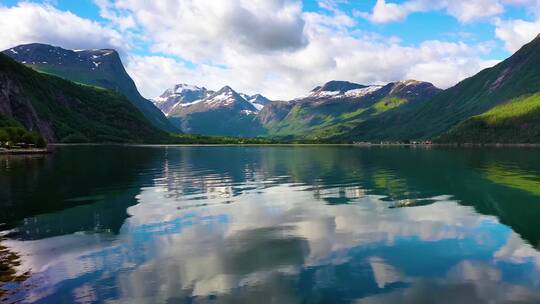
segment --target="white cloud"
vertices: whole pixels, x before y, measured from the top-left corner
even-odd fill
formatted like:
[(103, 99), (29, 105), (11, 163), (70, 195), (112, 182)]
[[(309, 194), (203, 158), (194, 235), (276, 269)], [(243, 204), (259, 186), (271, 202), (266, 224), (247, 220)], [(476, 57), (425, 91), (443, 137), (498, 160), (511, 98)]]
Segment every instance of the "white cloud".
[[(470, 76), (493, 62), (480, 59), (491, 47), (485, 44), (470, 45), (458, 42), (427, 41), (418, 46), (406, 46), (397, 38), (359, 31), (354, 17), (338, 8), (339, 1), (320, 1), (321, 12), (304, 12), (300, 0), (224, 0), (220, 1), (190, 0), (147, 1), (139, 0), (94, 0), (100, 10), (100, 15), (110, 22), (108, 26), (61, 11), (50, 5), (24, 2), (12, 7), (0, 7), (0, 26), (7, 29), (2, 40), (4, 48), (27, 42), (43, 42), (70, 48), (101, 48), (110, 47), (125, 50), (125, 45), (146, 45), (153, 53), (147, 56), (126, 55), (127, 68), (145, 97), (154, 97), (176, 83), (190, 83), (215, 89), (228, 85), (247, 94), (262, 93), (273, 99), (289, 99), (303, 95), (314, 87), (332, 79), (343, 79), (367, 84), (388, 82), (409, 78), (430, 81), (443, 88), (450, 86), (465, 77)], [(402, 4), (410, 11), (426, 9), (431, 1), (415, 0)]]
[(438, 8), (442, 8), (442, 6), (434, 2), (430, 5), (428, 2), (420, 0), (418, 1), (412, 1), (406, 2), (402, 4), (392, 3), (386, 2), (386, 0), (377, 0), (377, 1), (371, 13), (361, 12), (356, 11), (355, 15), (363, 17), (375, 23), (386, 23), (399, 21), (403, 21), (411, 13), (424, 11), (435, 7), (431, 7), (434, 5)]
[(502, 4), (497, 0), (458, 0), (448, 1), (447, 8), (448, 13), (456, 18), (461, 22), (469, 22), (477, 19), (495, 16), (500, 14), (504, 12), (504, 8)]
[(23, 2), (11, 7), (0, 6), (0, 27), (2, 30), (2, 37), (0, 40), (0, 49), (4, 49), (15, 46), (20, 44), (38, 42), (58, 45), (67, 48), (115, 48), (121, 50), (125, 50), (126, 46), (126, 42), (118, 31), (105, 27), (98, 23), (80, 17), (72, 13), (59, 10), (48, 4), (40, 4), (28, 2)]
[[(262, 93), (273, 99), (290, 99), (304, 94), (316, 86), (333, 79), (341, 79), (365, 83), (385, 83), (412, 77), (433, 82), (438, 86), (447, 87), (475, 73), (492, 62), (485, 61), (479, 58), (490, 50), (490, 46), (485, 44), (471, 45), (438, 41), (428, 41), (417, 47), (402, 46), (398, 39), (353, 30), (357, 22), (330, 2), (325, 2), (326, 12), (319, 13), (311, 12), (297, 15), (297, 3), (289, 1), (280, 1), (284, 14), (290, 17), (290, 10), (294, 11), (295, 18), (302, 19), (289, 24), (303, 24), (301, 36), (295, 40), (303, 42), (283, 49), (271, 47), (250, 47), (258, 41), (229, 40), (226, 33), (231, 27), (226, 20), (212, 20), (213, 24), (207, 29), (201, 29), (209, 25), (200, 20), (196, 26), (184, 25), (181, 30), (174, 25), (148, 28), (151, 24), (141, 26), (145, 34), (152, 37), (154, 50), (170, 55), (178, 55), (193, 61), (196, 67), (191, 70), (173, 59), (160, 56), (131, 58), (128, 68), (144, 95), (150, 97), (156, 96), (175, 83), (191, 83), (213, 89), (226, 85), (247, 93)], [(158, 16), (163, 12), (154, 4), (143, 7), (137, 0), (126, 0), (116, 5), (140, 14), (135, 20), (143, 19), (141, 15)], [(226, 7), (225, 2), (246, 5), (237, 0), (219, 2)], [(191, 21), (195, 19), (184, 11), (184, 17)], [(193, 43), (179, 42), (178, 39), (188, 41)], [(252, 32), (260, 32), (253, 27)], [(224, 30), (226, 34), (217, 34)]]
[(534, 21), (527, 21), (519, 19), (517, 20), (497, 21), (496, 28), (495, 32), (497, 37), (502, 40), (505, 44), (506, 49), (511, 52), (515, 52), (525, 44), (533, 40), (536, 36), (540, 34), (540, 18)]
[(497, 0), (446, 0), (442, 1), (420, 0), (410, 0), (400, 4), (387, 2), (386, 0), (378, 0), (371, 13), (361, 12), (356, 12), (356, 15), (363, 17), (375, 23), (386, 23), (400, 21), (404, 20), (407, 16), (413, 13), (444, 9), (450, 15), (464, 23), (470, 22), (479, 19), (489, 17), (496, 16), (504, 12), (504, 6)]
[(497, 62), (481, 60), (478, 55), (488, 51), (489, 47), (485, 45), (470, 46), (463, 43), (452, 43), (437, 41), (428, 41), (417, 47), (405, 47), (398, 44), (354, 38), (343, 35), (332, 36), (319, 35), (310, 38), (310, 43), (303, 49), (294, 52), (278, 55), (260, 54), (242, 55), (232, 51), (223, 57), (225, 68), (202, 64), (193, 69), (187, 68), (173, 59), (162, 57), (133, 57), (129, 59), (128, 70), (144, 93), (148, 96), (156, 96), (162, 93), (164, 89), (176, 83), (192, 83), (214, 89), (229, 85), (238, 90), (250, 93), (261, 93), (276, 99), (290, 99), (304, 94), (315, 86), (333, 79), (343, 79), (363, 83), (383, 83), (410, 78), (431, 81), (441, 87), (447, 87)]
[(301, 2), (294, 0), (279, 0), (275, 1), (257, 0), (238, 0), (216, 1), (199, 0), (167, 1), (125, 0), (115, 2), (114, 8), (130, 13), (152, 46), (153, 51), (177, 55), (190, 60), (212, 60), (229, 49), (262, 52), (275, 52), (291, 50), (301, 48), (306, 44), (305, 37), (303, 33), (304, 25)]
[(94, 2), (99, 8), (99, 12), (101, 17), (109, 20), (113, 22), (120, 30), (124, 31), (135, 27), (136, 26), (134, 18), (130, 15), (125, 13), (117, 12), (113, 9), (113, 3), (108, 0), (94, 0)]

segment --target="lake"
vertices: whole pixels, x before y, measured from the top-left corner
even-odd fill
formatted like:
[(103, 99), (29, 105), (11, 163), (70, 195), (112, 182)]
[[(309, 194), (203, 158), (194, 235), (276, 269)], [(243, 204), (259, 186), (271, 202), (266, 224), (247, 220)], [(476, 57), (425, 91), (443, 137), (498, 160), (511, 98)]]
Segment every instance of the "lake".
[(535, 149), (512, 149), (319, 146), (250, 147), (246, 146), (220, 147), (69, 146), (56, 148), (55, 154), (43, 156), (0, 156), (0, 207), (2, 270), (1, 296), (5, 303), (23, 302), (38, 303), (416, 303), (540, 303), (540, 151)]

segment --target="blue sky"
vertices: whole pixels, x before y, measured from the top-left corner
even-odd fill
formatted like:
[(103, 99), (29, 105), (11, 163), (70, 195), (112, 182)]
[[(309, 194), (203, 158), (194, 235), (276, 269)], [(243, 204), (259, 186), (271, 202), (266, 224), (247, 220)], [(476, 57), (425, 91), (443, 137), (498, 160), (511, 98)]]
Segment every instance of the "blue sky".
[(341, 79), (364, 83), (383, 83), (409, 78), (430, 81), (444, 88), (507, 57), (540, 32), (540, 0), (324, 0), (222, 0), (218, 1), (186, 0), (145, 1), (141, 0), (64, 0), (32, 1), (0, 0), (0, 26), (7, 35), (0, 43), (5, 48), (28, 42), (44, 42), (70, 48), (114, 48), (120, 50), (125, 65), (145, 96), (152, 97), (176, 83), (189, 83), (216, 89), (224, 85), (249, 93), (262, 93), (277, 99), (286, 99), (300, 95), (316, 85), (332, 79)]

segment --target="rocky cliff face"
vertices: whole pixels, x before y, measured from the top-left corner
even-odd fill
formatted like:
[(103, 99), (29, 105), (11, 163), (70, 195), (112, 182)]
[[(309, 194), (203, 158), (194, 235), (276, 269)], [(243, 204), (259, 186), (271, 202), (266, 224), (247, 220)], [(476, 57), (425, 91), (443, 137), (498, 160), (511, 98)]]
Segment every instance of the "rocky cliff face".
[(56, 142), (57, 138), (49, 122), (41, 118), (32, 104), (31, 99), (24, 94), (22, 86), (5, 71), (0, 71), (0, 114), (13, 118), (25, 126), (28, 130), (38, 132), (49, 142)]

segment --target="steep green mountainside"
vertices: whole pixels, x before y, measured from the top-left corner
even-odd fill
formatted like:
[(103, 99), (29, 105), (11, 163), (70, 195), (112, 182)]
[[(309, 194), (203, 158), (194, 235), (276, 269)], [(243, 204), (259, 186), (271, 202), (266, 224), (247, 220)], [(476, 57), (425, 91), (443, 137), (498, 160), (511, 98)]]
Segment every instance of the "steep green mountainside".
[(258, 116), (267, 131), (267, 135), (279, 137), (301, 137), (309, 139), (326, 139), (350, 131), (361, 122), (368, 121), (391, 110), (400, 112), (419, 107), (427, 100), (439, 93), (441, 91), (429, 83), (411, 80), (387, 84), (383, 86), (366, 86), (345, 82), (333, 81), (314, 89), (311, 94), (304, 98), (286, 102), (275, 102), (265, 107)]
[(523, 47), (511, 57), (491, 68), (486, 69), (474, 76), (464, 80), (453, 87), (442, 92), (421, 107), (407, 111), (391, 110), (376, 118), (360, 123), (352, 130), (336, 138), (343, 140), (400, 140), (433, 138), (446, 132), (456, 125), (473, 116), (483, 113), (500, 104), (514, 98), (540, 91), (540, 36)]
[(479, 115), (470, 118), (453, 129), (448, 133), (443, 135), (438, 141), (442, 142), (457, 143), (540, 143), (540, 93), (517, 98), (495, 107), (488, 111)]
[(76, 84), (58, 77), (37, 72), (16, 62), (7, 56), (0, 54), (0, 113), (6, 117), (4, 121), (17, 121), (30, 131), (38, 132), (50, 142), (159, 142), (167, 139), (169, 135), (150, 124), (140, 111), (124, 96), (113, 91)]
[(22, 45), (3, 51), (4, 54), (9, 56), (17, 61), (42, 72), (58, 76), (75, 82), (114, 90), (126, 96), (145, 116), (153, 125), (163, 130), (170, 132), (178, 132), (178, 129), (173, 126), (166, 118), (164, 114), (151, 102), (142, 97), (138, 91), (133, 81), (127, 73), (116, 50), (105, 49), (87, 50), (69, 50), (44, 44), (34, 44)]

